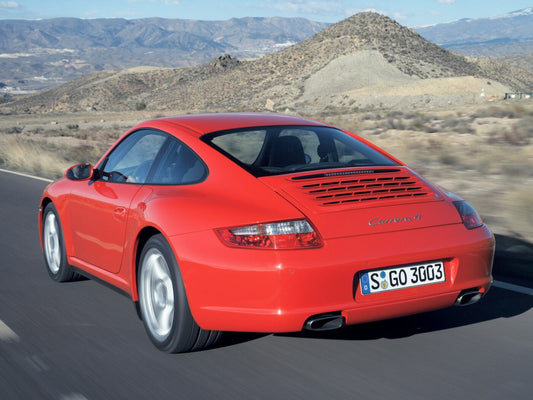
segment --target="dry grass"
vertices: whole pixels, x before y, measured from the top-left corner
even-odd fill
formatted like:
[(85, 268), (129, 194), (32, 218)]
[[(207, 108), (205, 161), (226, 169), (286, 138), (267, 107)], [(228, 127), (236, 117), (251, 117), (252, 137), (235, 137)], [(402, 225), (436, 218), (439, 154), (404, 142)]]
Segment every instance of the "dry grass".
[[(474, 106), (470, 108), (407, 112), (386, 110), (359, 111), (348, 114), (323, 113), (314, 116), (357, 133), (383, 148), (437, 184), (455, 192), (473, 204), (494, 232), (523, 239), (533, 243), (533, 102), (503, 103), (492, 105)], [(138, 122), (158, 115), (151, 115), (144, 111), (96, 115), (91, 113), (85, 114), (26, 116), (3, 116), (0, 122), (0, 166), (52, 178), (60, 176), (69, 165), (88, 161), (94, 163), (116, 138)]]
[(62, 176), (66, 168), (76, 163), (85, 162), (96, 163), (101, 156), (118, 137), (138, 122), (153, 116), (139, 113), (109, 114), (101, 115), (79, 114), (25, 116), (16, 115), (3, 117), (0, 123), (0, 166), (34, 174), (44, 177), (55, 178)]
[[(68, 162), (63, 160), (58, 160), (56, 154), (42, 149), (42, 145), (33, 141), (25, 140), (15, 136), (0, 136), (0, 165), (14, 170), (26, 172), (39, 176), (54, 177), (60, 176), (64, 170), (68, 167)], [(47, 174), (42, 174), (44, 170)]]

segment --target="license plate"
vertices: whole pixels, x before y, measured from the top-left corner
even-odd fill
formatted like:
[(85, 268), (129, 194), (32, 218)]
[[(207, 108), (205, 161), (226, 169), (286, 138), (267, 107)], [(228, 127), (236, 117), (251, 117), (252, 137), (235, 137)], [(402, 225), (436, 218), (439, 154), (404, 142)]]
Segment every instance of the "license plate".
[(361, 291), (363, 295), (376, 293), (430, 284), (444, 282), (445, 278), (444, 265), (442, 261), (435, 262), (377, 270), (365, 272), (360, 275), (360, 281)]

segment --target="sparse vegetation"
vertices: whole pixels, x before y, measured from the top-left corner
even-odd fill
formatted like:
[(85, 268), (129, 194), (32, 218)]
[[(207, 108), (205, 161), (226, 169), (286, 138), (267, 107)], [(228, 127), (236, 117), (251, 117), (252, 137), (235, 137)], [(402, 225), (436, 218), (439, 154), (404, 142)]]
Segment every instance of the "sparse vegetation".
[(135, 103), (135, 110), (140, 111), (145, 110), (146, 108), (146, 103), (142, 101)]
[[(469, 108), (413, 112), (361, 111), (348, 114), (334, 113), (333, 108), (320, 115), (312, 115), (357, 133), (388, 151), (436, 183), (455, 192), (472, 203), (496, 233), (507, 234), (533, 242), (533, 191), (533, 103), (524, 103), (518, 107), (504, 103), (478, 108)], [(96, 162), (111, 143), (138, 121), (165, 115), (159, 112), (153, 115), (133, 111), (129, 113), (93, 115), (69, 114), (33, 117), (29, 116), (4, 116), (0, 121), (0, 167), (13, 169), (51, 178), (61, 177), (68, 166), (81, 162)]]
[(54, 152), (42, 149), (41, 143), (22, 139), (22, 138), (10, 136), (11, 137), (0, 136), (0, 167), (13, 169), (26, 172), (40, 176), (46, 176), (55, 178), (59, 177), (64, 170), (68, 167), (68, 163), (58, 158)]
[[(87, 162), (96, 163), (107, 148), (134, 123), (146, 117), (135, 120), (127, 118), (126, 122), (111, 121), (107, 122), (103, 119), (94, 120), (95, 116), (91, 116), (94, 121), (72, 122), (72, 119), (79, 119), (79, 115), (72, 114), (59, 116), (41, 116), (35, 120), (30, 117), (14, 116), (10, 117), (4, 116), (4, 123), (0, 123), (0, 167), (26, 172), (49, 178), (56, 178), (62, 176), (66, 168), (80, 162)], [(24, 125), (8, 125), (10, 119), (19, 121), (25, 119)], [(58, 124), (57, 120), (63, 120), (62, 124)]]

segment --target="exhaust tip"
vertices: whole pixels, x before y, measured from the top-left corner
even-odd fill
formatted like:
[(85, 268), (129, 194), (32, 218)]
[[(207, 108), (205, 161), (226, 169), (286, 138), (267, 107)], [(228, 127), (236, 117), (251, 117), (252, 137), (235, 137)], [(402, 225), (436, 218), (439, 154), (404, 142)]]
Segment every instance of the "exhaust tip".
[(479, 290), (475, 289), (469, 289), (461, 292), (457, 299), (455, 303), (455, 305), (460, 306), (465, 306), (473, 304), (477, 302), (482, 298), (483, 294)]
[(339, 312), (337, 313), (320, 314), (308, 318), (304, 325), (304, 329), (312, 331), (324, 331), (338, 329), (345, 325), (345, 320), (343, 316)]

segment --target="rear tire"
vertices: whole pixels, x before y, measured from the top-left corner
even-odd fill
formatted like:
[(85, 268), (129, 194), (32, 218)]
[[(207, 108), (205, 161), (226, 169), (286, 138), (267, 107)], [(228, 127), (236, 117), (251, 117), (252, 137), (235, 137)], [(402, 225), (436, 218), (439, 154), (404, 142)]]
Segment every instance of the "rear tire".
[(214, 345), (219, 339), (222, 334), (218, 331), (212, 331), (204, 330), (198, 326), (193, 317), (190, 310), (183, 282), (176, 259), (168, 243), (160, 233), (151, 237), (146, 243), (141, 254), (138, 271), (138, 283), (139, 305), (144, 326), (150, 339), (159, 350), (169, 353), (177, 353), (201, 350)]
[(53, 203), (49, 203), (45, 208), (43, 213), (42, 232), (43, 247), (45, 262), (49, 276), (55, 281), (60, 282), (67, 282), (79, 279), (79, 275), (73, 271), (71, 266), (68, 264), (62, 228), (58, 213)]

